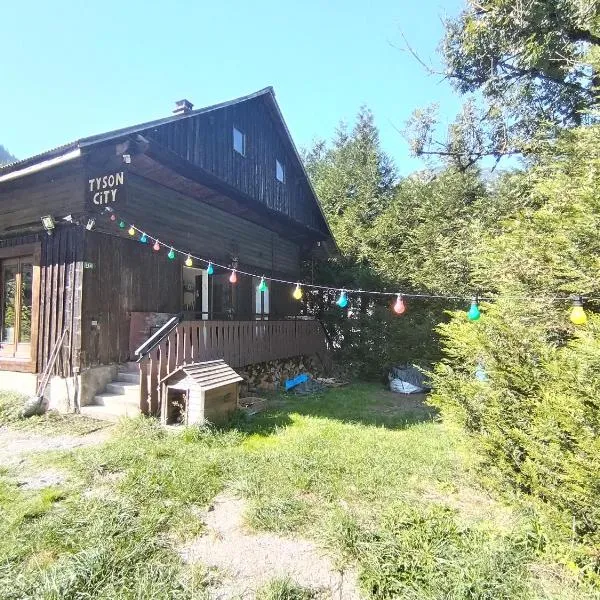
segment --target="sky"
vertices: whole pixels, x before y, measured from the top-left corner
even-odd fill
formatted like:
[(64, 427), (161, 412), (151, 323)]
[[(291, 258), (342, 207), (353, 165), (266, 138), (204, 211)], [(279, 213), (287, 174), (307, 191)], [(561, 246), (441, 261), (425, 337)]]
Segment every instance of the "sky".
[(418, 54), (440, 66), (436, 50), (443, 33), (442, 17), (458, 15), (464, 0), (244, 0), (196, 1), (110, 0), (79, 2), (33, 0), (5, 3), (0, 16), (0, 143), (20, 159), (86, 136), (170, 115), (176, 100), (187, 97), (197, 108), (244, 95), (271, 85), (298, 148), (305, 148), (318, 138), (330, 139), (341, 120), (351, 124), (361, 104), (373, 110), (384, 150), (393, 157), (401, 175), (423, 167), (422, 161), (410, 156), (408, 145), (399, 132), (415, 108), (438, 102), (443, 118), (451, 121), (462, 101), (441, 77), (429, 75), (403, 47), (402, 31)]

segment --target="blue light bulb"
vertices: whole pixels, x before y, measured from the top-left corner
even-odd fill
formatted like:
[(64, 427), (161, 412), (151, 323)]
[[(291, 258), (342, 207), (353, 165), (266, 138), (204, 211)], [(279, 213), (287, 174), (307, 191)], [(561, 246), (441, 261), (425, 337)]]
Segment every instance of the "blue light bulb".
[(348, 304), (348, 299), (347, 295), (345, 291), (342, 291), (336, 303), (340, 308), (345, 308)]
[(472, 321), (475, 321), (479, 319), (481, 315), (478, 305), (477, 299), (473, 299), (469, 310), (467, 314), (468, 319)]

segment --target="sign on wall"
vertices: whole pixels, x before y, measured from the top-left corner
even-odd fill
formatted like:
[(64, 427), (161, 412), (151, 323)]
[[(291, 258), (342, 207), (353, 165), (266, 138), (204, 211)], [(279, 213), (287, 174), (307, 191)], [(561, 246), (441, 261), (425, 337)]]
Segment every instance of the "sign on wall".
[(96, 176), (89, 176), (87, 181), (86, 192), (87, 206), (93, 208), (100, 208), (118, 206), (123, 205), (125, 200), (125, 178), (126, 172), (122, 170)]

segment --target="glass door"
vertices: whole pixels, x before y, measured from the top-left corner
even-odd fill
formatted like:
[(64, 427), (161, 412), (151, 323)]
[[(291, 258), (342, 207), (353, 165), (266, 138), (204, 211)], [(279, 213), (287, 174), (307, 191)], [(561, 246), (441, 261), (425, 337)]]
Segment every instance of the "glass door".
[(1, 293), (0, 318), (0, 355), (6, 357), (29, 358), (31, 354), (32, 300), (33, 262), (31, 257), (4, 260), (0, 264), (0, 289)]

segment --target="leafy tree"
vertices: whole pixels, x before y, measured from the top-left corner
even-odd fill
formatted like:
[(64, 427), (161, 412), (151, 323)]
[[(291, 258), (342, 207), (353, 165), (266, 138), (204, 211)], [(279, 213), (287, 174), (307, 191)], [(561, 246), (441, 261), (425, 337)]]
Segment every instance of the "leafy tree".
[(390, 202), (396, 178), (396, 173), (392, 160), (380, 147), (379, 136), (372, 113), (365, 107), (361, 107), (351, 132), (344, 124), (340, 125), (331, 146), (322, 141), (317, 143), (305, 156), (306, 165), (338, 245), (345, 254), (350, 254), (358, 258), (369, 256), (364, 244), (365, 231), (370, 227), (372, 220), (378, 216)]
[(415, 153), (440, 155), (464, 167), (487, 155), (496, 157), (529, 151), (529, 141), (538, 136), (554, 137), (560, 129), (592, 122), (597, 118), (589, 111), (599, 105), (600, 73), (597, 62), (600, 55), (600, 3), (596, 0), (469, 0), (468, 6), (457, 18), (446, 21), (446, 33), (441, 47), (446, 67), (444, 73), (462, 94), (472, 94), (483, 101), (481, 108), (475, 110), (472, 99), (468, 101), (463, 112), (451, 126), (446, 139), (435, 142), (432, 136), (438, 119), (433, 108), (415, 114), (408, 127)]
[(589, 549), (600, 544), (600, 481), (596, 464), (600, 446), (600, 358), (598, 300), (587, 301), (589, 325), (576, 329), (567, 318), (571, 302), (554, 300), (580, 294), (599, 299), (600, 287), (596, 274), (600, 268), (600, 201), (597, 193), (600, 188), (600, 125), (563, 132), (555, 143), (539, 148), (534, 167), (506, 178), (491, 195), (498, 194), (499, 212), (482, 221), (481, 234), (473, 252), (473, 280), (498, 293), (497, 301), (484, 305), (480, 322), (468, 322), (463, 313), (456, 313), (452, 321), (440, 327), (446, 358), (434, 369), (435, 401), (447, 418), (456, 420), (470, 431), (487, 456), (486, 472), (497, 476), (497, 480), (540, 499), (570, 543), (578, 543), (577, 563), (582, 573), (600, 585), (600, 558)]
[(4, 165), (5, 164), (9, 164), (17, 160), (4, 146), (0, 144), (0, 166)]

